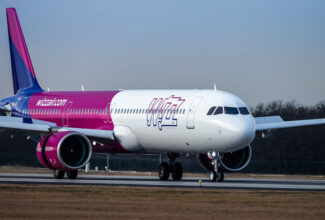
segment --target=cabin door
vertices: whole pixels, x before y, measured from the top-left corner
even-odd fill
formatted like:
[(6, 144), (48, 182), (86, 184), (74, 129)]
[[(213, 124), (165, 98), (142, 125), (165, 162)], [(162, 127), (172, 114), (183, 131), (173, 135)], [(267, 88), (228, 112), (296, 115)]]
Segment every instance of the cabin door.
[(111, 113), (111, 107), (112, 109), (114, 105), (111, 105), (111, 103), (108, 103), (105, 108), (105, 118), (104, 123), (109, 124), (113, 123), (112, 122)]
[(203, 98), (204, 97), (196, 97), (193, 101), (189, 108), (187, 112), (187, 129), (194, 129), (195, 127), (195, 113), (199, 105)]
[(69, 125), (69, 120), (70, 110), (72, 106), (73, 102), (69, 101), (65, 106), (64, 109), (62, 121), (62, 125), (65, 127), (68, 127)]

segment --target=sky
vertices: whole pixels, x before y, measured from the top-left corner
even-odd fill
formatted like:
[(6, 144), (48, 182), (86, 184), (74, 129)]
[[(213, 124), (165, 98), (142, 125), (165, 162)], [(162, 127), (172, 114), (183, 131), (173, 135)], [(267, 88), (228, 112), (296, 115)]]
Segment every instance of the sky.
[(88, 90), (145, 89), (213, 89), (213, 82), (219, 90), (231, 92), (242, 98), (251, 108), (260, 103), (265, 103), (275, 100), (294, 100), (304, 105), (313, 105), (325, 98), (325, 1), (321, 0), (201, 0), (174, 0), (55, 0), (0, 0), (0, 97), (10, 96), (13, 92), (5, 8), (12, 7), (16, 8), (39, 83), (44, 89), (57, 90), (81, 90), (81, 83)]

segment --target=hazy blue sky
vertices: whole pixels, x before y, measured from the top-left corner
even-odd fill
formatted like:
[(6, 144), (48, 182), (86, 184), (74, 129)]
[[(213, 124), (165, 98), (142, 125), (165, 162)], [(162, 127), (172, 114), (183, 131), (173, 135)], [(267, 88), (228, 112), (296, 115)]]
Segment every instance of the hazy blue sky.
[(0, 0), (0, 97), (12, 95), (11, 73), (5, 7), (16, 7), (37, 76), (41, 86), (55, 90), (79, 90), (82, 82), (88, 90), (132, 89), (212, 89), (214, 81), (219, 89), (229, 91), (241, 97), (248, 105), (253, 106), (260, 102), (282, 99), (287, 100), (294, 99), (303, 104), (313, 104), (325, 98), (325, 1), (273, 0), (238, 1), (228, 0), (192, 0), (188, 1), (156, 0), (94, 0), (90, 1), (78, 0)]

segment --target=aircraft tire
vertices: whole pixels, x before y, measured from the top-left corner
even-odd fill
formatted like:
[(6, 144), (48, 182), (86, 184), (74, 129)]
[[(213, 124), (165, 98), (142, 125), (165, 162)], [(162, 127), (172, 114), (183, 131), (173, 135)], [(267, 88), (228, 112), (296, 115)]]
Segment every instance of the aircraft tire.
[(53, 174), (55, 179), (63, 179), (64, 177), (65, 171), (63, 170), (53, 170)]
[(218, 172), (218, 173), (214, 171), (212, 171), (211, 173), (210, 171), (210, 176), (209, 176), (211, 181), (214, 182), (223, 182), (224, 180), (224, 173), (222, 172)]
[(218, 172), (216, 176), (216, 181), (219, 182), (223, 182), (224, 180), (224, 173), (222, 172)]
[(168, 163), (164, 162), (160, 164), (159, 168), (158, 173), (160, 180), (168, 180), (168, 179), (170, 175), (170, 165), (169, 167)]
[(174, 181), (177, 181), (182, 179), (183, 173), (183, 169), (181, 163), (175, 163), (172, 168), (172, 177)]
[(70, 179), (76, 179), (78, 175), (78, 170), (73, 170), (71, 171), (67, 171), (67, 177)]
[(210, 176), (209, 177), (211, 182), (216, 182), (216, 176), (217, 176), (215, 171), (211, 171), (213, 172), (210, 172)]

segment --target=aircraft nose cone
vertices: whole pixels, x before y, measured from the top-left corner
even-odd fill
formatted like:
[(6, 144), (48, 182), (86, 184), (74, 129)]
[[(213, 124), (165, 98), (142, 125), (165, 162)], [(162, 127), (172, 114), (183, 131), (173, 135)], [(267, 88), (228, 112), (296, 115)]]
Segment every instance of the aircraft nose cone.
[(251, 117), (244, 117), (239, 119), (234, 123), (231, 126), (231, 130), (233, 142), (234, 142), (233, 145), (238, 145), (235, 147), (243, 147), (249, 145), (253, 140), (255, 136), (255, 126), (254, 122), (253, 117), (249, 116)]

